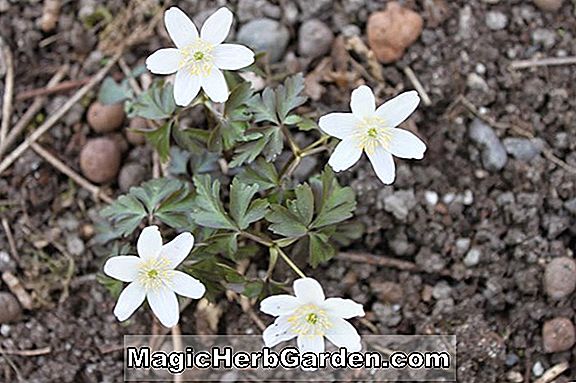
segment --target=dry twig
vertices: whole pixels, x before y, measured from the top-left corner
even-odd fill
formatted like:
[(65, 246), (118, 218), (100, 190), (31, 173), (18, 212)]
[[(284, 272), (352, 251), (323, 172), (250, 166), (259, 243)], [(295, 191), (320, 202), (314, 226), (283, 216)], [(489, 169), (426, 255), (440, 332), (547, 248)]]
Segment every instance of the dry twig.
[(6, 63), (7, 69), (5, 76), (5, 87), (3, 99), (2, 114), (2, 122), (0, 128), (0, 142), (4, 142), (7, 135), (12, 113), (12, 103), (14, 87), (14, 64), (13, 55), (8, 45), (0, 37), (0, 46), (2, 54)]
[(560, 363), (555, 365), (546, 371), (540, 378), (533, 382), (536, 383), (548, 383), (552, 381), (561, 374), (569, 368), (569, 363), (567, 362), (562, 362)]
[(406, 271), (417, 272), (445, 275), (450, 275), (450, 270), (443, 270), (437, 273), (429, 270), (422, 270), (414, 263), (384, 256), (360, 252), (342, 252), (338, 254), (338, 259), (354, 262), (365, 263), (373, 265), (388, 267)]
[(71, 80), (63, 82), (57, 85), (38, 88), (28, 90), (20, 93), (15, 97), (16, 101), (21, 101), (25, 100), (39, 96), (43, 96), (48, 95), (55, 93), (62, 92), (77, 88), (86, 84), (90, 82), (91, 78), (86, 78), (78, 80)]
[(414, 87), (418, 92), (423, 102), (426, 106), (430, 106), (432, 103), (430, 98), (425, 89), (417, 77), (414, 72), (409, 66), (406, 66), (402, 68), (405, 75), (406, 75)]
[(523, 60), (519, 60), (511, 62), (509, 66), (510, 69), (524, 69), (534, 67), (549, 66), (572, 65), (576, 65), (576, 56), (572, 56), (568, 57), (556, 57), (536, 59)]
[(39, 356), (48, 354), (52, 351), (50, 346), (47, 346), (42, 348), (30, 350), (12, 350), (0, 349), (0, 352), (7, 355), (14, 355), (31, 357), (32, 356)]
[(114, 57), (112, 57), (106, 65), (85, 85), (80, 89), (59, 109), (52, 115), (39, 127), (20, 145), (5, 158), (0, 164), (0, 175), (24, 152), (37, 140), (64, 116), (69, 110), (69, 109), (79, 101), (96, 85), (105, 77), (108, 72), (121, 56), (121, 53), (117, 53)]
[(2, 280), (5, 282), (9, 289), (19, 301), (22, 307), (29, 310), (33, 308), (33, 301), (31, 297), (25, 289), (19, 279), (10, 272), (5, 270), (2, 274)]
[(58, 170), (66, 175), (82, 187), (90, 191), (95, 199), (101, 199), (108, 203), (112, 203), (113, 199), (101, 191), (101, 188), (91, 183), (53, 155), (37, 143), (34, 142), (29, 145), (34, 151)]
[(2, 221), (2, 225), (7, 237), (12, 256), (16, 263), (19, 263), (20, 259), (15, 240), (14, 239), (9, 223), (6, 217), (3, 217), (1, 221)]
[[(46, 101), (46, 97), (37, 97), (32, 104), (26, 111), (10, 131), (5, 140), (0, 142), (0, 159), (8, 148), (14, 143), (17, 138), (33, 119), (43, 106), (44, 102)], [(54, 75), (49, 81), (47, 85), (47, 88), (57, 85), (64, 77), (69, 68), (69, 65), (63, 65)]]

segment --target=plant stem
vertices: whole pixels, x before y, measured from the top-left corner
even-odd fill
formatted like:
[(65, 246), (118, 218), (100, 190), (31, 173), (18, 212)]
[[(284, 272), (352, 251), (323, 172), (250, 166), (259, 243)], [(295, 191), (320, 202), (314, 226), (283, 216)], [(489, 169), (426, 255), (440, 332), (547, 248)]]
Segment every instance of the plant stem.
[(268, 247), (271, 247), (275, 245), (271, 242), (259, 236), (245, 231), (241, 231), (240, 234), (241, 235), (256, 242)]
[(306, 276), (296, 265), (280, 247), (276, 246), (276, 249), (281, 257), (293, 270), (298, 275), (303, 278), (306, 278)]
[(282, 124), (280, 127), (283, 133), (287, 140), (291, 150), (295, 156), (299, 156), (301, 150), (296, 143), (292, 135), (289, 130), (286, 126)]
[(310, 152), (310, 150), (322, 144), (328, 140), (331, 137), (327, 135), (323, 135), (317, 140), (303, 149), (302, 148), (302, 153), (309, 152)]

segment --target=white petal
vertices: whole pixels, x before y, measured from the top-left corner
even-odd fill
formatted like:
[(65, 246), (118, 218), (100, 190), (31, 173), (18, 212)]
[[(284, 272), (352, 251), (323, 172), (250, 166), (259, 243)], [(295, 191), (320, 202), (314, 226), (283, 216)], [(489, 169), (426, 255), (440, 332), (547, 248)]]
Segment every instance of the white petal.
[(136, 279), (138, 272), (138, 268), (142, 260), (140, 257), (134, 256), (114, 256), (107, 260), (104, 266), (104, 273), (109, 276), (124, 282), (131, 282)]
[(141, 258), (146, 259), (156, 258), (159, 254), (161, 250), (162, 246), (162, 239), (161, 235), (157, 226), (153, 225), (154, 226), (149, 226), (143, 229), (139, 237), (137, 244), (137, 249), (138, 253)]
[(254, 53), (248, 48), (242, 45), (234, 44), (222, 44), (217, 46), (213, 49), (212, 53), (214, 60), (214, 64), (219, 68), (223, 70), (237, 70), (251, 65), (254, 61)]
[(181, 55), (179, 50), (175, 48), (164, 48), (156, 51), (146, 59), (146, 65), (147, 69), (156, 74), (170, 74), (174, 73), (178, 70), (178, 66), (181, 59)]
[(371, 89), (366, 85), (362, 85), (353, 91), (351, 97), (351, 108), (352, 112), (357, 118), (361, 118), (373, 115), (376, 107), (375, 102), (375, 98), (373, 93)]
[(114, 310), (114, 314), (119, 321), (123, 321), (127, 319), (140, 307), (144, 300), (146, 295), (145, 289), (137, 282), (132, 282), (122, 291), (115, 306)]
[(224, 7), (222, 7), (206, 19), (201, 29), (200, 35), (202, 40), (208, 41), (213, 44), (219, 44), (223, 42), (228, 35), (233, 21), (233, 15), (231, 11)]
[(296, 296), (300, 302), (300, 303), (305, 304), (310, 303), (318, 305), (322, 304), (325, 300), (325, 296), (322, 288), (320, 284), (315, 279), (311, 278), (301, 278), (294, 281), (293, 288)]
[(189, 232), (185, 232), (180, 234), (171, 241), (162, 246), (160, 253), (161, 257), (169, 262), (169, 266), (173, 269), (177, 267), (190, 253), (193, 247), (194, 241), (193, 235)]
[(417, 91), (409, 91), (401, 94), (381, 105), (376, 111), (376, 115), (385, 120), (388, 127), (392, 128), (397, 126), (409, 117), (414, 112), (420, 101)]
[(362, 305), (357, 303), (350, 299), (334, 298), (329, 298), (323, 303), (322, 308), (329, 312), (330, 315), (342, 318), (347, 319), (359, 316), (361, 317), (365, 315), (365, 313)]
[(175, 103), (180, 106), (186, 106), (190, 104), (192, 100), (196, 97), (200, 89), (200, 78), (197, 76), (192, 76), (188, 70), (182, 69), (177, 72), (175, 77), (174, 84), (174, 95)]
[(228, 98), (228, 87), (224, 75), (222, 71), (216, 68), (212, 68), (209, 75), (201, 79), (202, 87), (207, 96), (214, 102), (219, 102), (217, 103), (225, 102)]
[(265, 313), (271, 315), (275, 316), (286, 315), (292, 313), (300, 304), (297, 297), (290, 295), (284, 294), (278, 295), (270, 296), (261, 301), (260, 310)]
[(312, 352), (317, 354), (325, 351), (325, 346), (324, 337), (319, 335), (298, 335), (297, 342), (298, 348), (301, 354), (308, 352)]
[(330, 158), (328, 163), (336, 173), (347, 169), (354, 165), (361, 158), (362, 150), (353, 138), (348, 138), (343, 140), (337, 145)]
[(186, 14), (177, 7), (172, 7), (165, 12), (164, 19), (166, 28), (174, 44), (179, 48), (183, 48), (195, 41), (198, 37), (198, 32), (194, 24)]
[(385, 184), (390, 184), (394, 182), (395, 176), (395, 167), (393, 159), (391, 154), (380, 147), (377, 147), (373, 153), (367, 153), (368, 156), (377, 175), (381, 181)]
[(353, 134), (355, 128), (359, 121), (352, 113), (332, 113), (322, 116), (319, 120), (319, 125), (320, 129), (331, 136), (341, 139), (344, 139), (348, 137)]
[(170, 328), (176, 325), (179, 319), (179, 306), (177, 298), (174, 292), (170, 288), (163, 286), (147, 293), (148, 302), (154, 314), (164, 326)]
[(350, 323), (343, 319), (334, 317), (335, 318), (331, 318), (332, 326), (327, 330), (325, 335), (328, 340), (338, 347), (344, 347), (350, 352), (357, 352), (361, 350), (361, 338), (355, 328)]
[(266, 328), (263, 333), (263, 339), (266, 347), (273, 347), (278, 344), (282, 342), (290, 340), (296, 336), (296, 334), (290, 331), (291, 324), (287, 320), (288, 316), (281, 316), (276, 318), (275, 322)]
[(414, 159), (422, 159), (426, 150), (426, 145), (422, 140), (412, 133), (406, 130), (395, 128), (392, 129), (392, 138), (388, 149), (393, 155), (401, 158)]
[(198, 280), (187, 274), (180, 271), (172, 271), (172, 283), (170, 287), (179, 295), (195, 299), (201, 298), (204, 294), (206, 290), (205, 286)]

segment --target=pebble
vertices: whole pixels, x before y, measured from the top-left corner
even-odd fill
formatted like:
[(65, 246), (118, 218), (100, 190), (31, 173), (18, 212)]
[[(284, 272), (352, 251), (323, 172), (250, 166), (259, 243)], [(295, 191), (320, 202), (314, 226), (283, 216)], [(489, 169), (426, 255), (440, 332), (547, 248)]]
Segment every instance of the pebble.
[(550, 353), (561, 352), (570, 350), (576, 341), (575, 329), (573, 324), (570, 319), (563, 317), (558, 317), (553, 319), (546, 321), (543, 326), (542, 334), (544, 351)]
[(0, 274), (5, 271), (9, 271), (12, 272), (16, 269), (16, 264), (11, 257), (8, 252), (2, 250), (1, 252), (0, 250)]
[(534, 0), (534, 4), (539, 8), (544, 11), (550, 11), (554, 12), (559, 10), (562, 6), (564, 0)]
[(445, 299), (447, 299), (451, 297), (452, 288), (448, 283), (444, 281), (440, 281), (433, 287), (432, 294), (433, 297), (438, 300)]
[(369, 46), (374, 52), (377, 58), (383, 63), (390, 63), (399, 60), (403, 55), (406, 49), (416, 41), (422, 33), (423, 27), (423, 19), (419, 14), (401, 5), (397, 1), (387, 2), (385, 10), (373, 13), (369, 17), (367, 23), (367, 33)]
[(524, 382), (524, 378), (523, 374), (518, 371), (509, 371), (508, 373), (507, 371), (506, 377), (509, 382), (516, 383), (520, 383)]
[(0, 311), (0, 324), (8, 323), (17, 321), (20, 317), (22, 313), (22, 310), (18, 301), (12, 294), (4, 292), (0, 292), (0, 308), (2, 308)]
[(300, 26), (298, 34), (298, 54), (304, 57), (314, 58), (323, 56), (329, 52), (334, 39), (334, 35), (329, 27), (321, 21), (317, 19), (311, 19), (306, 21)]
[(482, 151), (481, 156), (483, 165), (486, 170), (493, 171), (499, 171), (507, 164), (507, 154), (506, 149), (492, 128), (476, 117), (470, 126), (469, 133), (469, 138), (480, 147)]
[(501, 30), (505, 28), (508, 24), (508, 17), (504, 14), (502, 12), (496, 11), (489, 11), (486, 15), (486, 24), (490, 30)]
[(508, 154), (519, 160), (524, 161), (529, 161), (531, 160), (540, 154), (541, 150), (540, 146), (534, 140), (523, 138), (507, 137), (502, 141), (505, 148)]
[(119, 174), (118, 181), (119, 187), (122, 192), (129, 192), (130, 187), (139, 185), (145, 178), (147, 173), (145, 167), (140, 164), (136, 163), (128, 163), (122, 167)]
[(514, 353), (510, 353), (506, 355), (505, 363), (508, 367), (512, 367), (517, 364), (520, 360), (520, 358)]
[(241, 27), (238, 33), (237, 38), (238, 42), (242, 44), (250, 47), (257, 51), (264, 51), (267, 53), (269, 62), (274, 63), (280, 60), (283, 56), (286, 50), (290, 37), (288, 29), (278, 21), (266, 18), (260, 18), (249, 22)]
[(471, 239), (470, 238), (466, 238), (462, 237), (464, 238), (457, 238), (455, 244), (457, 252), (459, 255), (463, 255), (470, 247), (471, 243)]
[(377, 295), (379, 300), (384, 303), (401, 303), (404, 297), (404, 293), (403, 289), (401, 285), (397, 283), (389, 281), (384, 281), (386, 282), (373, 283), (370, 285), (373, 293)]
[(436, 191), (431, 191), (427, 190), (426, 192), (425, 190), (424, 196), (427, 203), (428, 204), (432, 206), (435, 206), (438, 202), (439, 198), (438, 193), (434, 192)]
[(398, 219), (402, 221), (405, 221), (411, 209), (416, 206), (416, 201), (413, 190), (400, 190), (385, 198), (384, 201), (384, 206), (385, 210), (391, 213)]
[(394, 327), (398, 325), (402, 320), (402, 316), (400, 310), (400, 306), (398, 305), (384, 304), (377, 302), (372, 305), (372, 310), (376, 316), (377, 320), (384, 325), (388, 327)]
[(83, 241), (77, 236), (76, 236), (71, 235), (66, 238), (66, 245), (68, 252), (72, 255), (78, 256), (84, 253), (85, 249), (85, 246)]
[(571, 214), (576, 215), (576, 198), (574, 198), (565, 202), (564, 203), (563, 207), (571, 213)]
[(573, 259), (566, 257), (559, 257), (553, 259), (546, 267), (544, 275), (544, 287), (547, 295), (553, 299), (561, 299), (571, 294), (576, 289), (576, 263)]
[(537, 377), (541, 376), (544, 372), (544, 367), (540, 361), (536, 361), (538, 362), (535, 362), (532, 368), (532, 372), (535, 377)]
[(120, 127), (124, 121), (125, 115), (123, 103), (119, 103), (107, 105), (96, 101), (90, 105), (87, 114), (87, 121), (94, 131), (98, 133), (106, 133), (114, 131)]
[(147, 120), (141, 117), (135, 117), (130, 120), (128, 128), (125, 132), (125, 135), (128, 142), (133, 145), (145, 145), (146, 141), (145, 135), (138, 131), (143, 131), (148, 129)]
[(89, 139), (81, 150), (80, 157), (80, 165), (82, 172), (86, 178), (96, 183), (104, 183), (109, 182), (115, 179), (119, 169), (121, 160), (121, 151), (117, 144), (113, 139), (105, 137)]
[(472, 248), (467, 252), (465, 257), (464, 258), (463, 263), (468, 267), (472, 267), (476, 266), (480, 262), (481, 252), (478, 248)]
[(542, 44), (545, 48), (549, 48), (553, 47), (556, 41), (556, 33), (548, 29), (542, 28), (537, 28), (532, 33), (532, 39), (535, 44)]

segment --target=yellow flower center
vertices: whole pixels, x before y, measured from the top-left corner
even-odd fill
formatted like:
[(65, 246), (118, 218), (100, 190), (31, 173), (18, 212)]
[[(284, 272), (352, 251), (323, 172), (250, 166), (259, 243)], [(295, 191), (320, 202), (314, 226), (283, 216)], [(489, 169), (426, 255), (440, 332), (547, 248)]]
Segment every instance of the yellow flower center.
[(137, 279), (146, 290), (155, 290), (162, 286), (170, 283), (172, 278), (172, 269), (166, 259), (161, 257), (144, 261), (140, 266)]
[(333, 326), (326, 312), (315, 305), (310, 304), (300, 306), (287, 320), (291, 325), (291, 331), (299, 335), (310, 336), (323, 336), (327, 330)]
[(179, 69), (187, 69), (191, 75), (198, 76), (206, 76), (210, 74), (213, 66), (213, 57), (212, 52), (214, 48), (213, 44), (212, 44), (199, 38), (193, 42), (180, 50), (182, 57), (179, 65)]
[(357, 141), (360, 148), (370, 154), (374, 153), (376, 147), (383, 147), (384, 149), (388, 149), (392, 138), (392, 130), (387, 125), (386, 121), (380, 117), (376, 116), (372, 116), (368, 117), (364, 117), (356, 126), (354, 136)]

